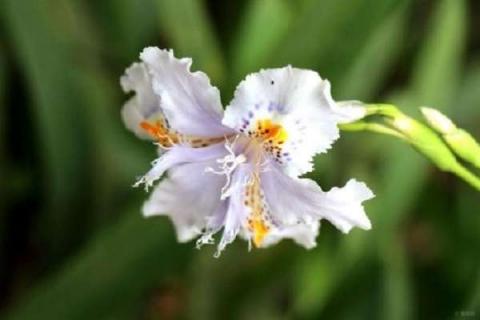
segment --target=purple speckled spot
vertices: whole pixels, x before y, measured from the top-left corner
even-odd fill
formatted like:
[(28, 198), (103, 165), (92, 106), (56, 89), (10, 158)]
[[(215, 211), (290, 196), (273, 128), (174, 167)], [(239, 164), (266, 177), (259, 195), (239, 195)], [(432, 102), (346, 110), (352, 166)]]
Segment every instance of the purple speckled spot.
[(284, 156), (286, 157), (290, 155), (289, 154), (288, 152), (284, 152), (283, 155)]
[(248, 115), (249, 118), (253, 118), (254, 114), (251, 110), (250, 112), (249, 110)]
[(255, 108), (257, 111), (260, 107), (260, 104), (258, 103), (256, 105), (255, 103)]

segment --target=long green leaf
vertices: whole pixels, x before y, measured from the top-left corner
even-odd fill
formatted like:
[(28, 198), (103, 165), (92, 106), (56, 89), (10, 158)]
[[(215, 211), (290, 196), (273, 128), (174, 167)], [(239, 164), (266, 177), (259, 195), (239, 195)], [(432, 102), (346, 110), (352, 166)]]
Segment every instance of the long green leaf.
[(2, 15), (6, 20), (9, 34), (13, 41), (15, 52), (19, 58), (22, 70), (26, 76), (32, 97), (35, 129), (41, 146), (41, 158), (46, 179), (43, 186), (44, 193), (43, 197), (47, 203), (41, 223), (44, 240), (50, 241), (48, 246), (56, 253), (62, 252), (75, 234), (75, 221), (72, 217), (73, 209), (82, 204), (81, 194), (85, 193), (87, 180), (81, 178), (86, 176), (78, 173), (85, 172), (85, 164), (88, 158), (88, 149), (84, 118), (78, 99), (78, 93), (74, 85), (73, 75), (80, 71), (73, 61), (68, 45), (56, 31), (54, 3), (50, 1), (13, 1), (7, 0)]
[(404, 51), (404, 41), (408, 9), (407, 3), (403, 3), (378, 26), (366, 42), (363, 48), (356, 53), (351, 67), (341, 78), (335, 85), (338, 95), (338, 99), (355, 99), (363, 101), (369, 101), (379, 91), (387, 76), (391, 74), (392, 66), (398, 59)]
[[(6, 228), (6, 220), (5, 222), (6, 214), (7, 192), (7, 184), (6, 182), (7, 172), (6, 133), (6, 126), (7, 122), (6, 115), (6, 105), (5, 90), (7, 86), (5, 56), (2, 50), (2, 43), (0, 43), (0, 177), (5, 177), (0, 180), (0, 234), (4, 236)], [(3, 259), (4, 248), (5, 250), (4, 243), (5, 237), (1, 236), (0, 239), (0, 255)], [(0, 272), (4, 267), (0, 265)]]
[(123, 63), (131, 63), (133, 59), (137, 59), (140, 51), (147, 45), (158, 45), (151, 42), (157, 34), (156, 30), (157, 18), (155, 7), (153, 0), (139, 0), (135, 1), (125, 0), (106, 0), (92, 2), (90, 10), (97, 24), (95, 29), (102, 33), (102, 38), (109, 42), (107, 46), (103, 41), (103, 45), (100, 49), (104, 51), (106, 55)]
[(181, 57), (186, 56), (192, 57), (196, 68), (206, 72), (213, 81), (218, 85), (222, 83), (225, 78), (225, 59), (216, 38), (206, 12), (204, 1), (200, 0), (155, 0), (158, 9), (159, 23), (162, 34), (176, 51), (176, 55)]
[(349, 65), (373, 30), (384, 21), (397, 6), (405, 2), (404, 0), (389, 0), (385, 1), (363, 0), (348, 1), (348, 5), (340, 1), (330, 0), (316, 0), (307, 4), (290, 29), (289, 33), (281, 43), (272, 53), (272, 60), (275, 65), (282, 65), (291, 64), (299, 67), (318, 68), (322, 75), (335, 82), (337, 77), (347, 70)]
[(128, 212), (122, 220), (106, 229), (95, 237), (78, 255), (67, 262), (59, 273), (35, 287), (27, 298), (18, 301), (17, 305), (5, 319), (67, 319), (72, 320), (79, 319), (101, 319), (126, 305), (139, 305), (148, 293), (166, 280), (167, 275), (178, 274), (184, 264), (189, 251), (193, 250), (192, 245), (183, 245), (174, 244), (175, 238), (167, 224), (165, 219), (145, 219), (138, 214), (138, 209)]
[(288, 32), (288, 28), (293, 18), (293, 13), (286, 0), (267, 0), (255, 1), (250, 1), (245, 11), (242, 16), (242, 20), (237, 32), (233, 40), (232, 51), (233, 75), (231, 80), (236, 83), (244, 77), (248, 73), (255, 72), (261, 68), (265, 68), (265, 62), (273, 50), (281, 44), (283, 39)]

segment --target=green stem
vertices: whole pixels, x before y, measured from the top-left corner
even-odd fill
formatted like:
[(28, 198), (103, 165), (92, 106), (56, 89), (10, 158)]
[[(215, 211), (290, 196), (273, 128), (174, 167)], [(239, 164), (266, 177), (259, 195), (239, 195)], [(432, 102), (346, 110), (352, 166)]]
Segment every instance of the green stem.
[(391, 118), (394, 118), (398, 116), (403, 114), (396, 106), (389, 104), (368, 104), (370, 105), (366, 105), (366, 116), (375, 115), (380, 115)]
[[(339, 125), (340, 129), (346, 131), (368, 131), (393, 136), (409, 143), (428, 158), (442, 170), (455, 174), (457, 176), (477, 190), (480, 191), (480, 178), (459, 163), (452, 154), (450, 158), (450, 151), (432, 154), (431, 143), (436, 141), (433, 136), (429, 136), (427, 131), (422, 130), (421, 135), (430, 139), (419, 144), (417, 140), (412, 140), (413, 138), (403, 134), (402, 132), (377, 123), (361, 121)], [(406, 117), (393, 106), (389, 105), (369, 105), (367, 115), (373, 115), (375, 114), (384, 116), (390, 119), (395, 119), (399, 116)], [(442, 150), (446, 149), (438, 146), (437, 150)], [(434, 161), (441, 159), (443, 161)], [(417, 129), (424, 127), (418, 127)]]
[(459, 164), (454, 168), (452, 168), (451, 172), (455, 174), (473, 187), (479, 191), (480, 191), (480, 178), (478, 177), (466, 168), (460, 164)]
[(404, 136), (396, 130), (392, 129), (380, 124), (358, 121), (358, 122), (343, 124), (339, 125), (340, 129), (346, 131), (367, 131), (384, 134), (394, 136), (403, 140), (406, 140), (405, 136)]

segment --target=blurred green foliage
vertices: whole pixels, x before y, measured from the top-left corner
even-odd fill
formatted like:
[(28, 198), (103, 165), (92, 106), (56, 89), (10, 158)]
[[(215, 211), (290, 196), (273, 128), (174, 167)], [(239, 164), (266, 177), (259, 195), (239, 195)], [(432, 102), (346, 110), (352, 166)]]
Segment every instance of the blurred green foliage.
[(142, 219), (139, 211), (146, 194), (130, 187), (136, 177), (147, 170), (155, 152), (151, 145), (138, 140), (125, 130), (118, 114), (126, 98), (119, 89), (118, 78), (146, 45), (173, 48), (179, 56), (193, 56), (194, 68), (206, 71), (222, 92), (224, 102), (228, 102), (237, 83), (250, 71), (287, 64), (314, 69), (331, 80), (336, 99), (361, 99), (368, 102), (393, 102), (412, 115), (421, 104), (438, 108), (475, 136), (480, 137), (480, 39), (478, 29), (480, 6), (476, 0), (298, 0), (203, 1), (189, 0), (104, 0), (2, 0), (0, 6), (0, 302), (2, 319), (368, 319), (445, 319), (480, 318), (480, 196), (461, 181), (438, 171), (406, 145), (387, 137), (346, 133), (330, 153), (318, 157), (313, 177), (325, 188), (344, 183), (351, 175), (367, 182), (378, 196), (366, 205), (374, 229), (369, 232), (354, 230), (346, 237), (324, 222), (316, 249), (307, 251), (286, 241), (270, 249), (247, 252), (246, 244), (238, 240), (218, 259), (212, 259), (214, 248), (195, 250), (193, 243), (179, 245), (167, 218)]

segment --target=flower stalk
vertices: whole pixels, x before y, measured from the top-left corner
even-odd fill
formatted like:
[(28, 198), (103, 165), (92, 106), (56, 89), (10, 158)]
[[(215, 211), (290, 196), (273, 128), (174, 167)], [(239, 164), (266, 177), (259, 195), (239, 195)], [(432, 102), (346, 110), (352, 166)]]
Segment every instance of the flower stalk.
[[(377, 123), (363, 119), (353, 123), (340, 125), (341, 129), (347, 131), (368, 131), (393, 136), (407, 142), (436, 165), (440, 170), (454, 174), (479, 191), (480, 191), (480, 178), (468, 169), (457, 160), (457, 156), (480, 167), (480, 147), (473, 137), (465, 131), (457, 128), (449, 119), (442, 115), (445, 118), (439, 118), (436, 111), (432, 117), (432, 112), (427, 111), (427, 118), (429, 123), (435, 130), (408, 116), (401, 112), (396, 106), (387, 104), (371, 104), (366, 106), (366, 117), (373, 116), (380, 116), (384, 123)], [(435, 131), (440, 132), (439, 136)]]

